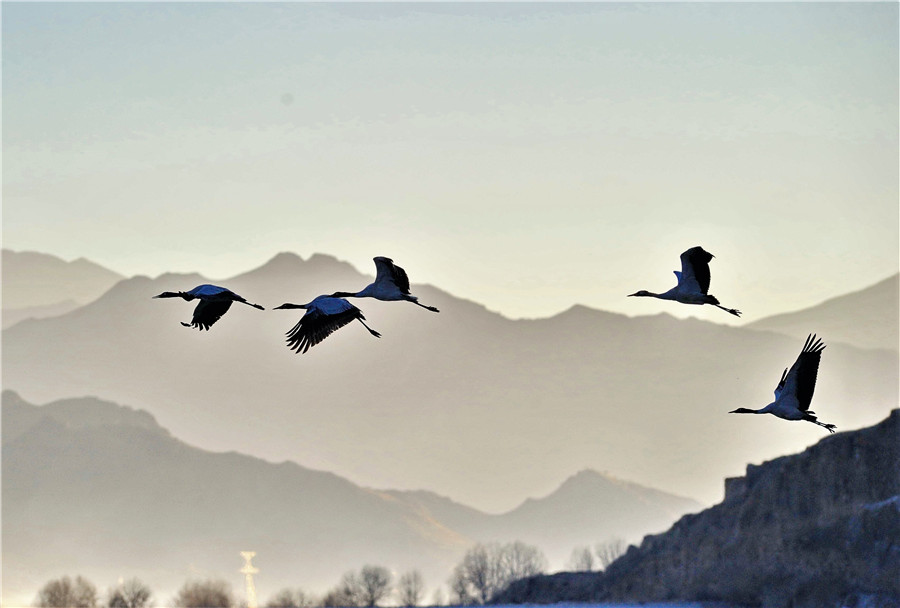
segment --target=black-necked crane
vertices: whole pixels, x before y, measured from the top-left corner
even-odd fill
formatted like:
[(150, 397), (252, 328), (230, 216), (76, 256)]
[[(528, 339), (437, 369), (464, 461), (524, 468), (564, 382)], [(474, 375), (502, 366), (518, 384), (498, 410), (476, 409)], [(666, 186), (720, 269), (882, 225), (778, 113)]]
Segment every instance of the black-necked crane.
[(262, 306), (247, 301), (239, 295), (226, 288), (208, 284), (204, 284), (185, 292), (165, 292), (153, 297), (158, 298), (173, 298), (178, 297), (188, 301), (196, 299), (200, 300), (193, 312), (191, 323), (180, 323), (186, 327), (194, 327), (200, 330), (207, 330), (227, 312), (233, 302), (239, 302), (261, 310), (266, 310)]
[(374, 337), (381, 337), (380, 333), (370, 328), (365, 322), (361, 310), (343, 298), (332, 295), (320, 295), (307, 304), (298, 304), (286, 303), (279, 306), (274, 309), (305, 309), (306, 313), (292, 329), (286, 333), (288, 347), (298, 353), (305, 353), (310, 347), (314, 346), (322, 341), (335, 331), (357, 319)]
[(722, 307), (717, 298), (708, 293), (710, 278), (709, 262), (714, 256), (698, 245), (682, 253), (680, 257), (682, 267), (682, 271), (674, 271), (678, 281), (675, 287), (663, 293), (655, 293), (644, 290), (631, 294), (628, 296), (647, 297), (652, 297), (665, 300), (671, 300), (686, 304), (692, 304), (696, 305), (711, 304), (735, 316), (741, 316), (740, 310)]
[(384, 301), (408, 301), (433, 312), (440, 312), (437, 308), (419, 303), (417, 297), (410, 294), (410, 286), (408, 277), (404, 269), (396, 265), (390, 258), (381, 256), (373, 258), (376, 266), (376, 280), (358, 292), (337, 292), (331, 295), (335, 297), (355, 297), (360, 298), (369, 297)]
[(816, 383), (821, 354), (825, 347), (821, 339), (817, 339), (815, 334), (810, 333), (800, 354), (790, 370), (785, 369), (778, 385), (775, 390), (775, 401), (758, 410), (739, 408), (728, 413), (745, 413), (762, 414), (769, 413), (786, 420), (804, 420), (826, 428), (831, 433), (835, 432), (835, 425), (820, 422), (813, 411), (809, 410)]

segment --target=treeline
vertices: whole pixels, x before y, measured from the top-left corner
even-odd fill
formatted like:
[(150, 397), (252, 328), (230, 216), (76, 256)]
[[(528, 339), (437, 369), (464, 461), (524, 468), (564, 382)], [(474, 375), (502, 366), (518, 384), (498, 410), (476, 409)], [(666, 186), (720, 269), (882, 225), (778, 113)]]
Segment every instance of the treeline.
[[(149, 608), (160, 605), (176, 608), (241, 608), (246, 605), (236, 598), (229, 583), (221, 579), (193, 580), (184, 583), (173, 598), (165, 599), (159, 604), (148, 586), (136, 578), (122, 582), (108, 589), (102, 597), (93, 583), (78, 575), (73, 579), (67, 576), (47, 582), (39, 591), (35, 603), (36, 608)], [(406, 607), (420, 606), (424, 599), (425, 583), (419, 570), (411, 570), (397, 577), (386, 567), (366, 564), (358, 571), (347, 571), (336, 585), (319, 598), (300, 588), (286, 588), (277, 592), (262, 605), (266, 608), (372, 608), (388, 603)], [(509, 544), (492, 543), (476, 545), (468, 550), (447, 581), (450, 605), (467, 605), (484, 604), (515, 580), (543, 573), (547, 570), (547, 560), (539, 548), (517, 541)], [(578, 570), (592, 570), (596, 565), (602, 569), (625, 551), (623, 541), (614, 540), (596, 545), (594, 552), (584, 546), (573, 550), (570, 568)], [(447, 604), (439, 588), (429, 605)]]
[[(185, 582), (173, 598), (158, 604), (149, 586), (135, 578), (110, 588), (103, 598), (93, 583), (81, 576), (73, 578), (66, 576), (47, 582), (38, 592), (34, 605), (39, 608), (149, 608), (159, 605), (175, 608), (246, 608), (246, 602), (237, 600), (228, 581), (220, 579), (194, 580)], [(421, 603), (424, 586), (422, 575), (414, 570), (400, 576), (395, 585), (390, 571), (385, 567), (366, 565), (359, 571), (347, 572), (336, 587), (318, 599), (301, 589), (285, 588), (276, 593), (263, 605), (267, 608), (302, 608), (375, 607), (389, 599), (395, 590), (401, 606), (417, 606)]]

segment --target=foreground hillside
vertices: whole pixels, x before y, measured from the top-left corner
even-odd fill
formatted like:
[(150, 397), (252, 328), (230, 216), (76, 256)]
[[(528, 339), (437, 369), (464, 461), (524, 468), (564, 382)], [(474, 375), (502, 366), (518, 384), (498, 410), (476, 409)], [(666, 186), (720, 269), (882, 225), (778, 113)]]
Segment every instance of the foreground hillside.
[(552, 603), (562, 601), (614, 601), (709, 600), (756, 606), (788, 606), (816, 608), (854, 604), (864, 598), (873, 606), (900, 606), (900, 410), (894, 410), (886, 420), (870, 428), (829, 436), (800, 454), (779, 458), (757, 466), (749, 466), (745, 477), (726, 480), (726, 500), (712, 508), (682, 518), (666, 533), (645, 538), (639, 547), (633, 547), (602, 574), (560, 574), (517, 581), (497, 599), (498, 603)]
[(548, 497), (527, 502), (506, 515), (491, 515), (426, 492), (378, 491), (360, 487), (336, 475), (286, 462), (275, 464), (241, 454), (204, 452), (175, 438), (147, 413), (92, 398), (70, 399), (35, 407), (10, 391), (2, 393), (2, 477), (3, 605), (29, 605), (37, 588), (52, 577), (83, 574), (101, 584), (111, 584), (120, 577), (140, 576), (163, 598), (191, 576), (232, 576), (240, 565), (239, 550), (255, 550), (261, 573), (257, 583), (262, 597), (288, 585), (322, 593), (345, 572), (368, 563), (384, 565), (400, 573), (416, 567), (424, 574), (429, 590), (444, 584), (463, 552), (476, 542), (523, 540), (537, 545), (561, 565), (576, 544), (591, 544), (615, 536), (634, 538), (666, 528), (682, 514), (701, 508), (695, 502), (583, 470)]
[[(284, 345), (284, 334), (300, 317), (299, 311), (270, 309), (284, 302), (306, 302), (321, 293), (362, 288), (371, 278), (331, 256), (315, 255), (306, 259), (284, 252), (257, 269), (221, 282), (268, 310), (236, 305), (207, 333), (180, 326), (191, 315), (192, 303), (151, 298), (163, 291), (186, 289), (211, 280), (196, 274), (123, 279), (97, 300), (60, 317), (23, 321), (3, 332), (3, 385), (38, 403), (80, 395), (97, 395), (149, 411), (176, 436), (198, 447), (218, 451), (233, 450), (275, 461), (289, 460), (331, 471), (360, 484), (401, 489), (428, 489), (495, 514), (514, 508), (524, 496), (549, 494), (564, 477), (584, 468), (612, 471), (638, 483), (712, 504), (721, 498), (721, 479), (738, 474), (746, 463), (800, 450), (821, 438), (822, 430), (813, 425), (727, 414), (737, 407), (760, 407), (769, 402), (782, 370), (796, 358), (802, 339), (672, 316), (630, 317), (577, 306), (547, 319), (512, 320), (431, 286), (412, 285), (422, 302), (439, 307), (439, 315), (405, 303), (358, 301), (371, 326), (384, 336), (376, 340), (355, 322), (301, 356)], [(822, 359), (814, 406), (823, 419), (845, 431), (881, 420), (898, 401), (897, 351), (855, 349), (820, 333), (828, 346)]]

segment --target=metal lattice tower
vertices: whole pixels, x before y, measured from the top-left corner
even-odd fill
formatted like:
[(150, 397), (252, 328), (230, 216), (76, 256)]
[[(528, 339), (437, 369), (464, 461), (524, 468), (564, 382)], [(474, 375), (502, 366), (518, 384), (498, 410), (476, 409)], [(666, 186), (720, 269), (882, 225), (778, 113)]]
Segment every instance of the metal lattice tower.
[(253, 575), (260, 571), (252, 565), (251, 560), (256, 554), (254, 551), (242, 551), (241, 554), (245, 561), (244, 567), (239, 571), (245, 575), (247, 600), (247, 608), (258, 608), (255, 586), (253, 580)]

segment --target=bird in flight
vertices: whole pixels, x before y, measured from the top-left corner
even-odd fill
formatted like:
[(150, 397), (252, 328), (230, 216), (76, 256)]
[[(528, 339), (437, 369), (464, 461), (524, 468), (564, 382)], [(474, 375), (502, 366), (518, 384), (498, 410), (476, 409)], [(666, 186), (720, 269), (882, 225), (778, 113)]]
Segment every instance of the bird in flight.
[(410, 294), (410, 286), (408, 277), (404, 269), (398, 266), (389, 257), (373, 257), (376, 267), (376, 280), (358, 292), (336, 292), (331, 296), (344, 298), (349, 297), (355, 297), (359, 298), (368, 297), (384, 301), (408, 301), (433, 312), (440, 312), (437, 308), (419, 303), (417, 297)]
[(643, 290), (628, 295), (631, 297), (652, 297), (665, 300), (673, 300), (681, 303), (698, 305), (711, 304), (735, 316), (741, 316), (740, 310), (722, 307), (717, 298), (708, 293), (710, 278), (709, 262), (714, 256), (698, 245), (682, 253), (680, 257), (682, 267), (681, 271), (674, 271), (678, 281), (677, 285), (664, 293), (655, 293)]
[(165, 292), (153, 297), (158, 298), (172, 298), (179, 297), (187, 301), (196, 299), (200, 300), (194, 310), (192, 319), (190, 323), (181, 323), (186, 327), (194, 327), (200, 330), (209, 330), (229, 309), (233, 302), (239, 302), (264, 311), (262, 306), (248, 302), (242, 297), (226, 288), (208, 284), (204, 284), (185, 292)]
[(380, 333), (370, 328), (365, 322), (361, 310), (343, 298), (333, 295), (320, 295), (307, 304), (298, 304), (286, 303), (279, 306), (274, 309), (305, 309), (306, 313), (292, 329), (286, 333), (288, 347), (297, 353), (304, 353), (311, 347), (321, 342), (335, 331), (357, 319), (374, 337), (381, 337)]
[(728, 413), (747, 413), (760, 414), (769, 413), (786, 420), (804, 420), (826, 428), (831, 433), (835, 433), (836, 425), (819, 422), (814, 412), (809, 409), (815, 387), (821, 354), (825, 347), (821, 339), (817, 339), (815, 334), (809, 335), (799, 356), (789, 370), (785, 369), (778, 385), (775, 390), (775, 401), (758, 410), (739, 408)]

